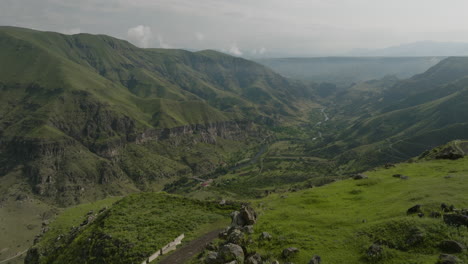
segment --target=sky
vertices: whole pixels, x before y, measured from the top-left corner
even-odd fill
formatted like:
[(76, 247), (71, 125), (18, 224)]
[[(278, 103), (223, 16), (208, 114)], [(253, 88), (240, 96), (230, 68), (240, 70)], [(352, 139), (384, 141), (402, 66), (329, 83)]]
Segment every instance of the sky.
[(345, 54), (354, 49), (377, 49), (420, 41), (468, 42), (468, 20), (466, 16), (468, 1), (464, 0), (214, 0), (0, 0), (0, 25), (16, 26), (71, 34), (82, 33), (104, 34), (127, 40), (140, 47), (147, 48), (182, 48), (191, 50), (214, 49), (238, 56), (251, 57), (274, 56), (328, 56)]

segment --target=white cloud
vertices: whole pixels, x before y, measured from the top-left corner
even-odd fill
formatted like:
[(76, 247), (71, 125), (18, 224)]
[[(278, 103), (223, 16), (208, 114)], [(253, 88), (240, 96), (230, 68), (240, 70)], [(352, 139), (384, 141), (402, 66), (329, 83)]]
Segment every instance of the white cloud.
[(174, 48), (173, 46), (165, 42), (162, 36), (160, 35), (158, 35), (159, 47), (162, 48), (168, 49), (173, 48)]
[(139, 25), (138, 26), (128, 29), (127, 34), (127, 38), (129, 41), (142, 48), (147, 48), (150, 46), (152, 38), (152, 32), (150, 26)]
[(199, 41), (203, 41), (205, 39), (205, 35), (204, 34), (199, 32), (195, 32), (194, 35), (195, 33), (195, 38)]
[(238, 48), (237, 44), (232, 44), (229, 50), (229, 54), (230, 53), (237, 56), (242, 56), (243, 54), (243, 52)]
[(266, 48), (262, 47), (261, 47), (258, 52), (258, 53), (262, 55), (267, 51)]
[(63, 30), (62, 33), (65, 34), (70, 35), (79, 34), (81, 33), (81, 29), (79, 28), (71, 28), (69, 29)]

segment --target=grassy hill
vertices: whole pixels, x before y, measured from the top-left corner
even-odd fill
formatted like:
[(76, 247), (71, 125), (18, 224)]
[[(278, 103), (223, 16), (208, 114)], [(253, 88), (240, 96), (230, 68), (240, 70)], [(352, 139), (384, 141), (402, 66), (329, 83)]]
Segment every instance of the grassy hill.
[[(444, 252), (438, 246), (444, 240), (455, 240), (466, 245), (468, 235), (466, 227), (458, 229), (447, 225), (439, 218), (429, 218), (430, 212), (441, 212), (441, 202), (459, 208), (468, 208), (465, 192), (467, 187), (468, 167), (468, 159), (466, 157), (455, 161), (445, 160), (426, 160), (400, 164), (390, 169), (381, 168), (365, 172), (368, 179), (358, 180), (350, 179), (337, 182), (326, 186), (293, 193), (273, 195), (255, 203), (261, 210), (259, 222), (255, 227), (254, 239), (264, 232), (269, 232), (273, 238), (269, 243), (259, 241), (250, 249), (280, 259), (282, 250), (288, 247), (297, 247), (300, 251), (298, 255), (288, 260), (297, 263), (306, 263), (315, 254), (320, 255), (325, 263), (436, 263), (439, 255)], [(367, 254), (369, 247), (376, 242), (384, 249), (380, 257), (374, 259)], [(407, 215), (406, 210), (417, 204), (421, 205), (424, 216)], [(468, 260), (466, 252), (457, 256), (464, 261)], [(396, 173), (409, 178), (393, 177)], [(417, 237), (421, 239), (411, 239)]]
[[(246, 143), (247, 138), (261, 132), (260, 126), (277, 122), (291, 122), (302, 118), (296, 103), (300, 101), (310, 102), (310, 92), (306, 86), (286, 79), (256, 63), (212, 51), (192, 52), (180, 50), (140, 49), (125, 41), (101, 35), (80, 34), (69, 36), (51, 32), (44, 32), (12, 27), (0, 27), (0, 108), (0, 134), (2, 138), (0, 153), (1, 176), (19, 169), (35, 193), (63, 204), (74, 204), (82, 199), (91, 200), (111, 194), (125, 193), (148, 187), (148, 183), (155, 183), (172, 176), (205, 173), (228, 161), (231, 154), (237, 152), (239, 148), (224, 148), (238, 141), (241, 148), (255, 142)], [(143, 153), (151, 154), (153, 159), (146, 158), (144, 168), (132, 166)], [(201, 154), (196, 149), (208, 143), (221, 145)], [(193, 159), (202, 160), (208, 164), (201, 170), (193, 170)], [(185, 156), (173, 155), (172, 151), (181, 152), (190, 146), (190, 150)]]

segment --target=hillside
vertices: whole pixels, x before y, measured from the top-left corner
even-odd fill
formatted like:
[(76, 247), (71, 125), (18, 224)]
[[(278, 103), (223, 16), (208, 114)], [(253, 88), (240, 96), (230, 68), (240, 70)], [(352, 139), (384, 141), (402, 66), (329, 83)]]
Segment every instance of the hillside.
[[(213, 259), (213, 253), (227, 243), (240, 244), (244, 260), (253, 256), (269, 263), (276, 259), (281, 262), (307, 263), (315, 254), (327, 263), (433, 263), (437, 263), (438, 256), (444, 253), (452, 254), (462, 261), (468, 261), (466, 250), (455, 252), (442, 246), (445, 241), (454, 241), (462, 245), (468, 245), (468, 230), (463, 226), (459, 228), (447, 225), (444, 221), (448, 216), (465, 212), (460, 209), (468, 207), (465, 197), (468, 171), (468, 157), (452, 160), (435, 158), (454, 145), (446, 145), (415, 158), (409, 162), (373, 169), (362, 174), (358, 177), (345, 179), (320, 187), (310, 187), (300, 191), (272, 193), (263, 198), (249, 201), (256, 211), (258, 218), (251, 233), (241, 228), (231, 228), (227, 237), (228, 242), (221, 238), (208, 245), (205, 253), (196, 256), (190, 263), (223, 263)], [(151, 253), (151, 248), (157, 248), (184, 232), (188, 235), (188, 241), (219, 226), (212, 223), (207, 230), (200, 227), (204, 224), (223, 219), (230, 211), (239, 209), (237, 204), (220, 206), (215, 203), (204, 202), (163, 194), (138, 194), (122, 199), (95, 217), (96, 211), (84, 215), (86, 209), (70, 209), (49, 226), (47, 231), (28, 254), (28, 264), (39, 263), (81, 263), (92, 260), (96, 263), (138, 263)], [(296, 247), (299, 252), (284, 256), (283, 249)], [(82, 219), (89, 219), (93, 219), (67, 233), (72, 225), (77, 226)], [(408, 209), (416, 205), (421, 205), (415, 213), (407, 213)], [(468, 142), (458, 142), (459, 147), (466, 148)], [(445, 211), (440, 207), (442, 203), (448, 205)], [(223, 220), (220, 224), (225, 226), (229, 223)], [(448, 209), (452, 204), (455, 209)]]
[[(240, 149), (222, 147), (235, 143), (245, 150), (246, 139), (262, 131), (261, 126), (278, 122), (293, 122), (300, 119), (297, 102), (310, 99), (309, 89), (305, 86), (288, 80), (258, 64), (212, 51), (190, 52), (179, 50), (140, 49), (124, 41), (101, 35), (80, 34), (71, 36), (11, 27), (0, 27), (0, 106), (0, 133), (2, 140), (0, 156), (1, 176), (20, 170), (35, 193), (63, 204), (77, 203), (84, 197), (90, 200), (110, 194), (122, 193), (148, 187), (148, 183), (156, 182), (174, 175), (205, 173), (216, 168), (219, 163), (228, 162), (230, 155)], [(200, 155), (198, 150), (206, 150), (202, 145), (216, 143), (221, 147), (217, 150), (211, 149)], [(204, 169), (194, 169), (195, 164), (200, 165), (205, 162)], [(184, 157), (177, 155), (177, 151), (188, 152)]]
[(406, 80), (399, 81), (386, 79), (358, 84), (343, 92), (335, 94), (331, 101), (334, 105), (334, 117), (327, 141), (309, 148), (311, 154), (332, 157), (349, 169), (357, 171), (388, 162), (405, 160), (422, 152), (452, 140), (461, 139), (466, 139), (468, 128), (468, 117), (463, 109), (467, 109), (468, 82), (468, 58), (460, 57), (452, 57), (444, 60), (423, 73)]

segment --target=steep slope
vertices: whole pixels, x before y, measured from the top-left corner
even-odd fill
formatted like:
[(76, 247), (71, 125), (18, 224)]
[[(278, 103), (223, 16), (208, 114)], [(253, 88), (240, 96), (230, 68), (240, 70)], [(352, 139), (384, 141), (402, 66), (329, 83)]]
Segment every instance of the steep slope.
[[(0, 27), (0, 133), (1, 137), (0, 156), (1, 176), (17, 170), (23, 171), (19, 182), (28, 182), (35, 193), (63, 204), (77, 203), (82, 199), (91, 200), (111, 194), (116, 194), (143, 189), (173, 176), (206, 173), (227, 162), (232, 154), (255, 146), (255, 140), (245, 141), (251, 136), (261, 133), (264, 125), (300, 119), (295, 103), (310, 98), (308, 88), (300, 84), (290, 81), (255, 63), (212, 51), (194, 53), (180, 50), (140, 49), (126, 42), (106, 36), (83, 34), (68, 36), (56, 33), (9, 27)], [(217, 144), (217, 148), (205, 148), (204, 144)]]
[(329, 137), (327, 142), (311, 152), (333, 158), (342, 164), (348, 164), (347, 169), (362, 170), (379, 164), (407, 159), (423, 151), (456, 139), (466, 139), (468, 135), (468, 114), (463, 110), (468, 108), (468, 58), (457, 58), (446, 59), (424, 73), (402, 81), (392, 82), (385, 84), (385, 80), (357, 85), (335, 98), (341, 105), (336, 106), (338, 119), (336, 124), (341, 129)]

